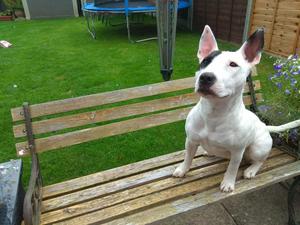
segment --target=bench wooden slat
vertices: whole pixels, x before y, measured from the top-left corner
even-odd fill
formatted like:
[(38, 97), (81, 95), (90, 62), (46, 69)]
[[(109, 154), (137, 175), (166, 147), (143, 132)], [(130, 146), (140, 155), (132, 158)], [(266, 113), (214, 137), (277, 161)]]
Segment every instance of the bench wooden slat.
[[(180, 79), (167, 82), (163, 82), (159, 83), (136, 87), (107, 92), (79, 97), (60, 100), (44, 103), (32, 105), (30, 106), (32, 118), (75, 110), (108, 104), (138, 98), (171, 92), (185, 89), (192, 88), (194, 84), (194, 77), (190, 77), (188, 78)], [(13, 121), (25, 120), (24, 119), (22, 107), (18, 107), (11, 110)]]
[[(45, 103), (30, 105), (31, 117), (34, 118), (42, 116), (55, 114), (97, 106), (119, 102), (132, 99), (150, 96), (192, 88), (194, 87), (194, 77), (190, 77), (188, 78), (180, 79), (167, 82), (163, 82), (159, 83), (136, 87), (113, 91), (79, 97), (60, 100)], [(22, 107), (12, 108), (11, 112), (13, 121), (17, 121), (24, 120), (23, 110)], [(254, 86), (255, 90), (259, 90), (261, 87), (259, 81), (254, 81)], [(246, 83), (245, 88), (245, 92), (249, 92), (248, 86)]]
[[(104, 223), (117, 217), (144, 210), (145, 208), (155, 206), (155, 205), (174, 200), (207, 190), (214, 187), (218, 186), (224, 176), (223, 172), (226, 170), (226, 166), (222, 164), (216, 164), (222, 167), (221, 173), (214, 174), (214, 170), (210, 170), (211, 174), (207, 177), (173, 187), (165, 190), (159, 191), (143, 197), (138, 198), (122, 203), (97, 211), (80, 216), (66, 221), (59, 222), (56, 224), (77, 224), (84, 225), (82, 224)], [(265, 162), (261, 170), (263, 172), (267, 171), (282, 165), (296, 161), (293, 157), (287, 155), (269, 159)], [(238, 178), (240, 179), (242, 175), (242, 169), (239, 170)]]
[[(107, 109), (88, 112), (55, 118), (46, 120), (38, 121), (32, 123), (33, 129), (34, 134), (38, 134), (61, 130), (68, 128), (72, 128), (86, 125), (101, 122), (133, 116), (174, 108), (182, 106), (185, 106), (197, 103), (199, 101), (199, 97), (194, 93), (191, 93), (172, 97), (159, 99), (140, 103), (126, 105)], [(25, 130), (25, 125), (23, 124), (13, 126), (13, 128), (15, 137), (22, 137), (26, 135), (23, 131)]]
[[(43, 189), (43, 208), (43, 212), (76, 203), (76, 195), (85, 196), (80, 199), (80, 201), (85, 201), (114, 191), (118, 191), (125, 188), (130, 184), (131, 185), (135, 182), (148, 182), (154, 179), (161, 179), (171, 174), (171, 173), (175, 168), (183, 159), (184, 150), (179, 152), (157, 157), (121, 167), (75, 179), (45, 187)], [(202, 157), (194, 160), (193, 163), (192, 168), (208, 165), (217, 162), (222, 161), (221, 159), (213, 157), (208, 158), (206, 157)], [(282, 151), (274, 148), (269, 156), (272, 157), (282, 154)], [(122, 184), (114, 186), (115, 182), (122, 180)], [(99, 190), (99, 185), (103, 185), (107, 188)], [(90, 179), (95, 179), (95, 183)], [(199, 156), (199, 152), (197, 152), (197, 156)], [(155, 173), (151, 172), (155, 169)], [(92, 183), (94, 187), (90, 187)], [(73, 183), (75, 187), (72, 187)], [(145, 180), (140, 180), (142, 178)]]
[[(261, 89), (261, 84), (259, 80), (255, 80), (254, 82), (253, 80), (253, 86), (255, 91), (257, 91)], [(249, 93), (249, 87), (247, 83), (246, 83), (244, 87), (244, 93)]]
[[(120, 179), (107, 183), (97, 186), (75, 192), (46, 200), (43, 201), (43, 207), (42, 211), (44, 212), (64, 207), (75, 204), (92, 199), (97, 197), (98, 198), (112, 193), (130, 188), (144, 184), (152, 181), (161, 179), (170, 176), (176, 167), (180, 163), (177, 163), (172, 165), (142, 173), (131, 176), (126, 178)], [(222, 159), (215, 157), (201, 157), (195, 159), (192, 168), (194, 168), (206, 166), (216, 162), (222, 161)]]
[[(184, 151), (177, 151), (179, 152), (172, 153), (165, 155), (159, 157), (159, 161), (157, 158), (153, 158), (116, 168), (109, 170), (88, 175), (66, 181), (43, 187), (43, 199), (47, 199), (52, 197), (57, 196), (87, 188), (109, 181), (124, 177), (149, 170), (172, 164), (178, 162), (182, 160), (184, 155)], [(271, 154), (278, 154), (279, 150), (277, 149), (273, 149)], [(199, 152), (195, 155), (198, 156)]]
[(300, 175), (300, 160), (286, 165), (281, 166), (272, 170), (259, 174), (253, 179), (249, 180), (241, 180), (237, 182), (236, 187), (234, 192), (229, 194), (220, 192), (218, 187), (213, 188), (203, 192), (190, 196), (168, 203), (158, 206), (154, 208), (146, 209), (140, 212), (130, 215), (126, 215), (121, 218), (116, 219), (110, 222), (104, 223), (107, 225), (122, 225), (126, 224), (135, 225), (142, 225), (147, 224), (167, 218), (171, 216), (186, 212), (190, 210), (195, 209), (208, 204), (216, 202), (235, 195), (243, 194), (251, 192), (271, 185), (296, 176)]
[[(108, 207), (114, 205), (140, 197), (141, 197), (173, 187), (199, 179), (209, 175), (217, 174), (226, 170), (228, 162), (220, 162), (193, 170), (189, 172), (185, 179), (175, 179), (172, 177), (168, 177), (164, 179), (145, 184), (141, 186), (136, 187), (99, 198), (86, 202), (78, 204), (61, 209), (45, 213), (47, 214), (42, 214), (41, 218), (42, 224), (52, 223), (57, 221), (64, 220), (76, 216), (81, 215)], [(281, 163), (290, 162), (291, 157), (287, 155), (280, 157)], [(272, 157), (277, 156), (284, 153), (280, 151), (272, 151)], [(171, 170), (170, 174), (173, 172)]]
[[(38, 153), (54, 149), (62, 148), (64, 147), (82, 143), (102, 138), (126, 133), (139, 130), (153, 127), (170, 123), (180, 121), (186, 119), (186, 117), (191, 108), (192, 107), (188, 107), (170, 111), (128, 120), (105, 125), (71, 132), (63, 134), (55, 135), (49, 137), (37, 139), (35, 140), (36, 146), (36, 150)], [(24, 156), (29, 155), (28, 146), (28, 142), (21, 142), (16, 144), (17, 156)], [(244, 97), (244, 101), (245, 105), (251, 104), (251, 99), (249, 95)], [(261, 95), (259, 92), (256, 96), (258, 102), (261, 101)]]
[[(81, 130), (53, 136), (37, 139), (35, 140), (37, 152), (43, 152), (49, 150), (61, 148), (68, 146), (82, 143), (106, 137), (122, 134), (138, 130), (149, 128), (156, 126), (170, 123), (182, 120), (184, 120), (192, 107), (186, 107), (188, 108), (179, 109), (175, 110), (138, 118), (123, 121), (115, 123)], [(16, 143), (17, 152), (19, 156), (29, 155), (28, 149), (27, 142)]]
[(104, 171), (88, 175), (73, 179), (47, 186), (43, 187), (43, 199), (46, 199), (57, 196), (87, 188), (104, 183), (110, 181), (132, 175), (152, 169), (160, 168), (160, 167), (172, 164), (183, 160), (184, 154), (184, 150), (180, 151), (161, 156), (158, 162), (157, 158), (152, 158), (138, 162)]
[[(190, 93), (186, 94), (172, 97), (153, 100), (140, 103), (132, 104), (127, 105), (113, 108), (82, 113), (50, 119), (38, 121), (32, 123), (33, 129), (33, 134), (40, 134), (45, 133), (71, 128), (87, 125), (89, 124), (118, 119), (125, 117), (133, 116), (163, 110), (169, 109), (173, 108), (197, 103), (199, 98), (195, 93)], [(26, 136), (25, 128), (25, 124), (19, 124), (14, 126), (13, 125), (14, 136), (17, 138)], [(261, 86), (259, 80), (254, 81), (254, 86), (255, 90), (259, 90)], [(245, 93), (249, 92), (249, 88), (246, 83), (244, 91)]]

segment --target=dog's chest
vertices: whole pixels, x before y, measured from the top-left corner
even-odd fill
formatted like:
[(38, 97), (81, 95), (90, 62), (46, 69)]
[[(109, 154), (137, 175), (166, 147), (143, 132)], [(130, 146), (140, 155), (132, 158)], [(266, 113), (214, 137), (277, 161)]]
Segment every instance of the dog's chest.
[(228, 124), (208, 124), (202, 119), (197, 120), (191, 123), (187, 124), (186, 130), (188, 138), (194, 142), (199, 144), (205, 148), (205, 150), (214, 152), (226, 149), (240, 149), (242, 144), (239, 138), (239, 134)]

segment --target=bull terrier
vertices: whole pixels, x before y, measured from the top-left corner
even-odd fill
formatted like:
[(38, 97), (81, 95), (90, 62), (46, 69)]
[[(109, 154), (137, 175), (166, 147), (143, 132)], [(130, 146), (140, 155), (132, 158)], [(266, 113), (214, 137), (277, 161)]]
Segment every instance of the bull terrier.
[[(202, 34), (197, 55), (199, 60), (199, 69), (196, 73), (195, 92), (201, 96), (200, 101), (192, 108), (187, 117), (185, 126), (186, 134), (186, 143), (185, 141), (186, 152), (184, 162), (177, 167), (173, 174), (176, 177), (183, 177), (189, 170), (194, 156), (199, 146), (205, 154), (218, 156), (230, 160), (222, 182), (220, 186), (221, 191), (226, 192), (234, 191), (237, 172), (243, 157), (245, 157), (251, 164), (244, 172), (244, 177), (249, 179), (254, 177), (270, 153), (272, 145), (272, 139), (269, 132), (276, 131), (281, 131), (292, 126), (278, 127), (266, 126), (254, 113), (246, 109), (243, 100), (243, 88), (246, 82), (247, 77), (250, 73), (252, 68), (260, 62), (261, 54), (264, 44), (264, 29), (257, 29), (238, 50), (233, 52), (229, 51), (219, 51), (216, 40), (209, 26), (206, 25)], [(292, 127), (296, 127), (294, 123)]]

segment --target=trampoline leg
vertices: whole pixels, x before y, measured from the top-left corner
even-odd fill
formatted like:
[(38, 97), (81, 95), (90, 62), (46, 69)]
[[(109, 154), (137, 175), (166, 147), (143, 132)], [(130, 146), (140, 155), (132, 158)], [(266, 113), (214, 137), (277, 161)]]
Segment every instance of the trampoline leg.
[[(91, 35), (94, 38), (92, 39), (96, 39), (96, 34), (94, 21), (94, 17), (93, 13), (89, 12), (86, 12), (86, 19), (87, 23), (88, 31)], [(90, 24), (90, 20), (91, 18), (91, 23), (93, 24)]]
[(129, 42), (133, 42), (131, 43), (135, 42), (131, 39), (130, 26), (129, 15), (126, 15), (126, 22), (127, 28), (128, 38)]
[(157, 37), (146, 38), (144, 39), (136, 40), (136, 41), (131, 38), (130, 23), (129, 19), (129, 15), (126, 15), (126, 22), (127, 26), (128, 38), (129, 42), (134, 43), (138, 43), (147, 41), (156, 40), (157, 40)]
[(105, 26), (109, 26), (111, 23), (111, 15), (108, 14), (106, 17)]

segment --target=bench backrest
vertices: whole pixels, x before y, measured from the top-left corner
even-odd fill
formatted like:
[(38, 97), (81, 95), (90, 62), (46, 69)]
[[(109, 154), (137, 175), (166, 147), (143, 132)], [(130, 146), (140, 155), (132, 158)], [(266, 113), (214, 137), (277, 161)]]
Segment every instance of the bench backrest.
[[(32, 125), (36, 148), (37, 153), (69, 146), (107, 137), (161, 125), (171, 123), (185, 119), (192, 106), (198, 102), (199, 98), (193, 91), (194, 85), (194, 77), (187, 78), (120, 90), (61, 100), (38, 104), (30, 105), (30, 113), (33, 121)], [(24, 141), (26, 134), (24, 112), (22, 106), (11, 110), (13, 121), (17, 124), (13, 128), (14, 135), (17, 139), (16, 149), (18, 156), (25, 156), (30, 154), (28, 140)], [(245, 105), (251, 105), (253, 101), (249, 93), (249, 87), (246, 83), (244, 93), (244, 101)], [(260, 87), (259, 81), (253, 81), (254, 89), (259, 91)], [(256, 93), (255, 97), (258, 102), (262, 100), (261, 93)], [(123, 105), (116, 106), (116, 103)], [(152, 96), (149, 101), (149, 96)]]

